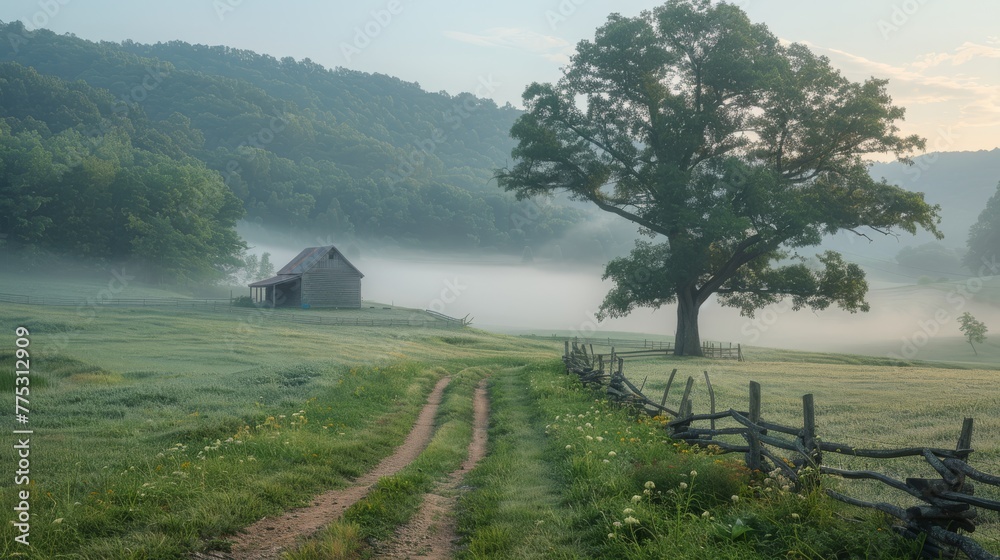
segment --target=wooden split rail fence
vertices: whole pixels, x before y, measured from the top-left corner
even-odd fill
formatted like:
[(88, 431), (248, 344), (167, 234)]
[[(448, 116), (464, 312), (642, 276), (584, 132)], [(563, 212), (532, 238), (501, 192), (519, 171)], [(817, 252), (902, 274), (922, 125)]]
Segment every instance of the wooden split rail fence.
[[(712, 446), (723, 453), (743, 453), (748, 468), (765, 472), (778, 471), (798, 489), (804, 489), (820, 481), (820, 474), (848, 480), (868, 479), (882, 483), (907, 495), (918, 503), (906, 508), (891, 504), (868, 502), (827, 489), (826, 493), (833, 498), (852, 505), (880, 510), (901, 522), (895, 529), (903, 536), (923, 540), (922, 554), (929, 558), (955, 558), (960, 551), (972, 560), (1000, 560), (971, 538), (958, 532), (974, 533), (979, 508), (1000, 512), (1000, 502), (974, 495), (974, 482), (1000, 488), (1000, 477), (981, 472), (967, 463), (972, 447), (973, 419), (965, 418), (955, 449), (916, 447), (897, 449), (864, 449), (845, 444), (826, 442), (817, 435), (814, 399), (810, 393), (802, 397), (802, 426), (786, 426), (766, 421), (761, 416), (761, 386), (754, 381), (749, 384), (749, 406), (747, 411), (728, 410), (717, 413), (715, 395), (708, 371), (704, 372), (711, 412), (694, 415), (691, 394), (695, 379), (689, 376), (677, 409), (665, 406), (678, 369), (672, 370), (662, 397), (658, 401), (643, 394), (646, 379), (638, 387), (623, 374), (626, 358), (647, 355), (662, 350), (644, 350), (599, 354), (588, 344), (565, 341), (563, 359), (568, 372), (576, 374), (584, 385), (605, 389), (611, 400), (652, 415), (668, 415), (675, 418), (666, 424), (672, 439), (703, 447)], [(845, 470), (823, 465), (824, 453), (875, 459), (918, 458), (930, 465), (940, 478), (907, 478), (901, 481), (879, 472)]]
[[(1000, 478), (977, 470), (965, 462), (973, 451), (971, 444), (974, 420), (965, 418), (955, 449), (916, 447), (897, 449), (863, 449), (845, 444), (822, 441), (817, 435), (813, 394), (803, 395), (803, 424), (793, 427), (767, 422), (761, 418), (761, 387), (752, 381), (749, 390), (749, 410), (716, 412), (694, 415), (688, 408), (667, 424), (671, 437), (692, 445), (714, 446), (725, 453), (743, 453), (748, 467), (755, 470), (772, 471), (776, 469), (800, 489), (819, 479), (811, 475), (830, 475), (850, 480), (865, 479), (878, 481), (920, 502), (907, 508), (881, 502), (875, 503), (853, 498), (829, 489), (825, 493), (838, 500), (857, 506), (876, 509), (894, 517), (903, 523), (896, 528), (901, 535), (924, 540), (922, 552), (927, 558), (955, 558), (959, 550), (972, 560), (996, 560), (1000, 559), (960, 532), (974, 533), (977, 508), (1000, 511), (1000, 502), (975, 496), (973, 481), (992, 486), (1000, 486)], [(901, 481), (884, 474), (868, 470), (860, 471), (838, 469), (823, 465), (824, 453), (875, 459), (913, 457), (924, 459), (941, 478), (907, 478)], [(736, 436), (742, 438), (743, 443), (715, 439), (719, 436)], [(715, 422), (733, 421), (733, 427), (717, 427)], [(709, 421), (709, 428), (696, 428), (692, 424)], [(791, 459), (784, 458), (777, 449), (790, 453)]]
[[(664, 354), (664, 350), (641, 350), (618, 352), (613, 347), (608, 355), (595, 353), (592, 345), (582, 344), (576, 341), (571, 342), (567, 340), (564, 344), (564, 353), (563, 360), (568, 371), (577, 374), (583, 385), (604, 388), (611, 401), (642, 410), (651, 416), (664, 415), (677, 416), (690, 407), (690, 396), (694, 382), (692, 377), (688, 378), (686, 388), (678, 409), (667, 407), (667, 400), (678, 369), (672, 371), (662, 396), (658, 401), (644, 394), (645, 378), (638, 386), (624, 375), (624, 366), (626, 359)], [(714, 395), (707, 370), (705, 376), (714, 408)]]

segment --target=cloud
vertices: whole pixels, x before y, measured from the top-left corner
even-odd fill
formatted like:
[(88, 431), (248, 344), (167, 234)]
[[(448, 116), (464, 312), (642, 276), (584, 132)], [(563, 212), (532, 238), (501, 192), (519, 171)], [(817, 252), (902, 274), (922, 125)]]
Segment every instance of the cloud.
[(480, 33), (470, 33), (458, 31), (444, 31), (447, 37), (462, 42), (479, 46), (495, 48), (508, 48), (540, 56), (548, 60), (559, 63), (568, 63), (569, 56), (572, 52), (572, 44), (561, 38), (536, 32), (531, 30), (519, 28), (498, 27), (485, 30)]
[[(970, 42), (965, 42), (952, 53), (932, 53), (925, 55), (919, 60), (912, 64), (914, 68), (922, 70), (928, 69), (943, 64), (950, 62), (952, 66), (956, 66), (964, 64), (977, 59), (1000, 59), (1000, 46), (982, 45)], [(988, 43), (993, 44), (998, 44), (995, 40), (991, 39)]]
[(948, 141), (937, 149), (976, 149), (996, 146), (996, 138), (1000, 136), (1000, 83), (997, 79), (996, 61), (1000, 59), (1000, 45), (992, 38), (984, 44), (966, 42), (949, 53), (924, 53), (914, 57), (908, 63), (892, 64), (872, 59), (842, 50), (809, 44), (812, 51), (829, 56), (832, 64), (852, 79), (856, 80), (871, 76), (888, 79), (890, 92), (896, 103), (909, 109), (906, 130), (928, 137), (934, 137), (947, 130)]

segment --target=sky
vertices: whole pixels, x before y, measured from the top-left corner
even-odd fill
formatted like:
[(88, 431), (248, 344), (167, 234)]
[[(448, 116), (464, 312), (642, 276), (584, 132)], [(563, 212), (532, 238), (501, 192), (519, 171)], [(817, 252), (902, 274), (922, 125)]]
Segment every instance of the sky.
[[(521, 93), (530, 82), (555, 82), (579, 40), (589, 39), (612, 11), (631, 17), (663, 3), (650, 0), (516, 0), (474, 3), (451, 0), (334, 0), (4, 0), (0, 5), (0, 21), (23, 20), (30, 28), (41, 27), (91, 40), (154, 42), (175, 40), (248, 49), (281, 57), (307, 58), (322, 65), (391, 75), (419, 84), (428, 91), (469, 92), (519, 106)], [(908, 109), (902, 131), (927, 138), (927, 152), (991, 149), (1000, 146), (1000, 9), (996, 0), (949, 2), (942, 0), (736, 0), (753, 21), (766, 24), (781, 40), (806, 43), (851, 79), (888, 78), (894, 101)]]

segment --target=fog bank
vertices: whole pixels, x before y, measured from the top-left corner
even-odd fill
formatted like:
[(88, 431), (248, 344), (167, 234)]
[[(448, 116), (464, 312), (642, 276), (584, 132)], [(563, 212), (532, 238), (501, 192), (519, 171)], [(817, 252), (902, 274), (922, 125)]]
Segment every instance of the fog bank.
[[(362, 296), (367, 301), (437, 311), (453, 317), (469, 317), (478, 328), (528, 331), (541, 335), (567, 331), (583, 336), (612, 330), (673, 336), (676, 325), (674, 305), (657, 310), (639, 309), (626, 318), (597, 321), (595, 315), (611, 284), (601, 280), (601, 266), (574, 267), (551, 261), (522, 262), (516, 257), (469, 255), (439, 255), (389, 249), (362, 248), (352, 243), (340, 248), (363, 273)], [(753, 319), (740, 316), (738, 310), (720, 307), (713, 298), (703, 306), (700, 319), (702, 339), (792, 349), (827, 351), (862, 351), (880, 341), (878, 353), (907, 353), (906, 341), (919, 350), (928, 338), (960, 336), (956, 318), (967, 310), (989, 325), (1000, 325), (1000, 308), (971, 301), (972, 295), (982, 290), (997, 290), (973, 278), (967, 283), (921, 286), (884, 283), (874, 284), (868, 296), (871, 312), (851, 314), (835, 308), (817, 312), (809, 310), (792, 311), (789, 303), (781, 303), (758, 311)], [(256, 254), (268, 250), (277, 270), (304, 248), (317, 242), (289, 246), (250, 240)]]

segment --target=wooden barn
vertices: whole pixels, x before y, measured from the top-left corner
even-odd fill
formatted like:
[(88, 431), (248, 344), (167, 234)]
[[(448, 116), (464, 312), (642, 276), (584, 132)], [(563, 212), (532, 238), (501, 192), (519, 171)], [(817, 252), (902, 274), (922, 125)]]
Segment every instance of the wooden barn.
[(365, 276), (333, 245), (321, 247), (313, 247), (305, 249), (280, 270), (276, 276), (250, 284), (251, 295), (253, 302), (274, 307), (322, 307), (361, 308), (361, 279)]

